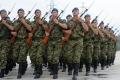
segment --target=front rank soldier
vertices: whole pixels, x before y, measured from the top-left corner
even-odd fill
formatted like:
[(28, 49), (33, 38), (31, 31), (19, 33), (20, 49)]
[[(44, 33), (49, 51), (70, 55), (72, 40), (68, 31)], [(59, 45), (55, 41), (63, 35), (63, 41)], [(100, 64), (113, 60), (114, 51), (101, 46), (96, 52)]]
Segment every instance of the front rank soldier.
[(83, 47), (83, 40), (84, 32), (88, 31), (88, 27), (87, 26), (84, 22), (79, 16), (79, 10), (78, 8), (74, 8), (72, 11), (73, 15), (73, 18), (69, 21), (68, 21), (67, 25), (68, 23), (68, 27), (72, 32), (72, 33), (68, 41), (69, 42), (67, 42), (65, 47), (66, 47), (67, 60), (68, 66), (68, 75), (72, 75), (72, 72), (74, 69), (73, 76), (72, 80), (77, 80), (78, 70), (79, 70), (80, 58), (82, 53)]
[(58, 10), (55, 8), (54, 8), (51, 13), (52, 14), (50, 18), (51, 19), (49, 23), (50, 30), (49, 31), (50, 34), (48, 44), (48, 60), (50, 67), (51, 73), (49, 74), (53, 75), (53, 79), (57, 79), (58, 77), (58, 71), (59, 59), (62, 47), (61, 44), (62, 40), (61, 42), (63, 35), (62, 29), (63, 31), (63, 29), (67, 29), (67, 25), (61, 20), (58, 20)]
[(25, 13), (23, 9), (20, 9), (17, 11), (18, 15), (19, 18), (14, 22), (15, 30), (17, 32), (17, 36), (15, 41), (12, 42), (15, 42), (13, 48), (14, 57), (16, 61), (19, 65), (18, 72), (18, 76), (17, 77), (19, 80), (22, 76), (23, 75), (24, 75), (27, 68), (27, 62), (26, 58), (27, 60), (27, 55), (29, 46), (28, 45), (27, 38), (32, 36), (32, 32), (31, 34), (32, 28), (29, 21), (25, 19), (24, 15)]
[(4, 76), (4, 74), (8, 74), (10, 65), (8, 58), (9, 60), (8, 55), (10, 56), (12, 54), (9, 54), (10, 43), (10, 39), (13, 34), (15, 37), (16, 33), (14, 32), (14, 28), (8, 16), (7, 15), (7, 11), (3, 9), (3, 10), (0, 11), (1, 20), (0, 21), (0, 78), (3, 78)]
[(36, 9), (35, 12), (34, 21), (32, 22), (33, 30), (32, 29), (33, 37), (32, 45), (30, 49), (30, 50), (29, 54), (30, 52), (30, 57), (31, 61), (34, 66), (35, 73), (34, 71), (35, 75), (35, 77), (33, 78), (37, 79), (35, 78), (40, 78), (40, 76), (41, 76), (43, 72), (42, 71), (43, 57), (43, 56), (45, 53), (45, 47), (46, 49), (45, 45), (46, 46), (43, 42), (43, 38), (48, 35), (47, 30), (48, 32), (48, 26), (46, 21), (44, 21), (40, 18), (41, 16), (41, 11), (38, 9)]

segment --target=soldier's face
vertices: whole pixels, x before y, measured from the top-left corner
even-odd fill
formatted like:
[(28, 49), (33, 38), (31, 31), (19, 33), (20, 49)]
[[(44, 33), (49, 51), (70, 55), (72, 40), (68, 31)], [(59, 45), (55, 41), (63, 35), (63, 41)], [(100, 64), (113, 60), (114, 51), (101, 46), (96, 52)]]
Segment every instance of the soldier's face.
[(104, 24), (102, 24), (99, 26), (103, 28), (104, 26)]
[(24, 11), (20, 11), (19, 10), (18, 15), (20, 18), (24, 17), (24, 13), (25, 15)]
[(78, 16), (79, 14), (79, 10), (75, 10), (71, 13), (73, 13), (73, 16)]
[(7, 12), (1, 12), (0, 17), (1, 15), (1, 18), (7, 17)]
[(36, 17), (40, 17), (41, 15), (41, 11), (36, 11), (35, 14)]
[(52, 17), (57, 17), (58, 16), (58, 12), (57, 11), (53, 11), (52, 13)]
[(92, 22), (96, 25), (98, 25), (98, 22), (96, 21)]
[(91, 17), (85, 17), (85, 21), (89, 22), (91, 19)]
[(72, 19), (72, 15), (71, 17), (67, 17), (67, 21), (70, 21)]

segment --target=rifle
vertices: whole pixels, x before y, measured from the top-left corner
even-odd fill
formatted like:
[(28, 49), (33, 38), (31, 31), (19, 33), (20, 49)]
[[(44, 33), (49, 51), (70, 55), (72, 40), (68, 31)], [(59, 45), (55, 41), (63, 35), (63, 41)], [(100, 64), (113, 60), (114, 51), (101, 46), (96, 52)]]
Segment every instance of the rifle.
[[(61, 12), (63, 13), (61, 15), (60, 13), (61, 17), (62, 17), (64, 12), (65, 12), (65, 11), (69, 6), (71, 2), (70, 0), (69, 2)], [(60, 16), (59, 16), (59, 17), (60, 17)]]
[(98, 17), (102, 14), (103, 10), (91, 21), (94, 22), (92, 21), (97, 20)]
[(79, 16), (81, 17), (92, 7), (94, 2), (92, 2), (89, 7), (84, 10), (84, 12)]
[(7, 16), (9, 16), (14, 8), (16, 4), (15, 2), (14, 4), (10, 11), (9, 11)]
[(25, 18), (32, 12), (35, 7), (37, 3), (35, 3), (30, 11), (28, 11), (27, 15), (23, 18)]

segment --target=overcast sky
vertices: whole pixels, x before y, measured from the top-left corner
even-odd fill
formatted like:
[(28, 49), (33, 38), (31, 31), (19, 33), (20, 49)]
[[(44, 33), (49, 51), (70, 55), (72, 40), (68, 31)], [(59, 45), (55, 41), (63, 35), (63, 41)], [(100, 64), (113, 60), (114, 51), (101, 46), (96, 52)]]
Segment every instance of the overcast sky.
[[(80, 9), (80, 13), (83, 9), (83, 6), (87, 8), (93, 3), (92, 7), (91, 7), (87, 13), (91, 15), (93, 19), (96, 15), (98, 15), (102, 10), (102, 12), (98, 19), (99, 21), (99, 22), (104, 19), (106, 20), (104, 20), (106, 24), (110, 22), (111, 22), (110, 25), (112, 26), (114, 25), (116, 27), (120, 27), (119, 18), (120, 20), (120, 0), (53, 0), (54, 2), (54, 7), (59, 9), (59, 12), (65, 8), (67, 4), (68, 6), (65, 11), (65, 13), (64, 13), (62, 18), (66, 18), (64, 17), (68, 14), (71, 14), (71, 12), (74, 7), (78, 7)], [(30, 10), (32, 9), (33, 5), (37, 4), (36, 5), (34, 9), (39, 9), (42, 11), (42, 15), (44, 15), (46, 11), (49, 11), (50, 7), (50, 1), (52, 0), (0, 0), (0, 9), (5, 9), (9, 11), (10, 11), (14, 4), (16, 3), (15, 7), (10, 15), (11, 19), (12, 19), (17, 16), (17, 11), (20, 7), (21, 8), (25, 9), (26, 13)], [(31, 17), (33, 14), (34, 10), (33, 10), (31, 14), (27, 17)], [(68, 4), (69, 2), (69, 6)]]

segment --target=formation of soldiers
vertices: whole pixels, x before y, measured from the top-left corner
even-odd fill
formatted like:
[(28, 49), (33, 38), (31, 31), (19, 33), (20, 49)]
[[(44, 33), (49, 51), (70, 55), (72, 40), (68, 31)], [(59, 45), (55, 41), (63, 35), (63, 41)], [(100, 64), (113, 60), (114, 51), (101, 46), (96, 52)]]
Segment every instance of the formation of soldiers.
[(97, 68), (100, 63), (101, 67), (101, 70), (104, 70), (106, 66), (107, 68), (112, 65), (114, 64), (115, 55), (116, 51), (116, 43), (117, 41), (115, 33), (109, 26), (110, 25), (104, 25), (103, 21), (98, 25), (97, 19), (93, 19), (91, 22), (91, 17), (89, 14), (85, 15), (84, 19), (83, 19), (79, 16), (80, 12), (78, 8), (74, 8), (72, 11), (72, 15), (70, 15), (66, 16), (66, 20), (64, 19), (60, 19), (60, 15), (57, 9), (55, 8), (51, 11), (51, 16), (49, 17), (49, 21), (46, 21), (44, 15), (41, 19), (41, 11), (38, 9), (35, 10), (34, 15), (34, 21), (30, 21), (26, 19), (25, 12), (22, 8), (17, 11), (18, 16), (18, 20), (11, 21), (8, 15), (6, 10), (2, 9), (0, 12), (1, 21), (0, 22), (0, 78), (3, 78), (5, 74), (7, 75), (16, 65), (16, 63), (19, 64), (18, 71), (17, 79), (21, 79), (23, 75), (24, 75), (27, 69), (27, 57), (29, 54), (31, 62), (34, 69), (33, 76), (34, 74), (34, 79), (37, 79), (41, 77), (43, 73), (43, 66), (48, 67), (48, 71), (50, 72), (50, 75), (53, 75), (53, 79), (57, 79), (58, 77), (58, 73), (59, 69), (62, 69), (62, 72), (66, 72), (67, 69), (68, 71), (68, 75), (73, 75), (72, 80), (77, 80), (77, 75), (78, 77), (79, 72), (82, 72), (83, 65), (85, 65), (86, 71), (86, 76), (89, 76), (90, 71), (91, 67), (92, 67), (95, 73), (97, 72)]

